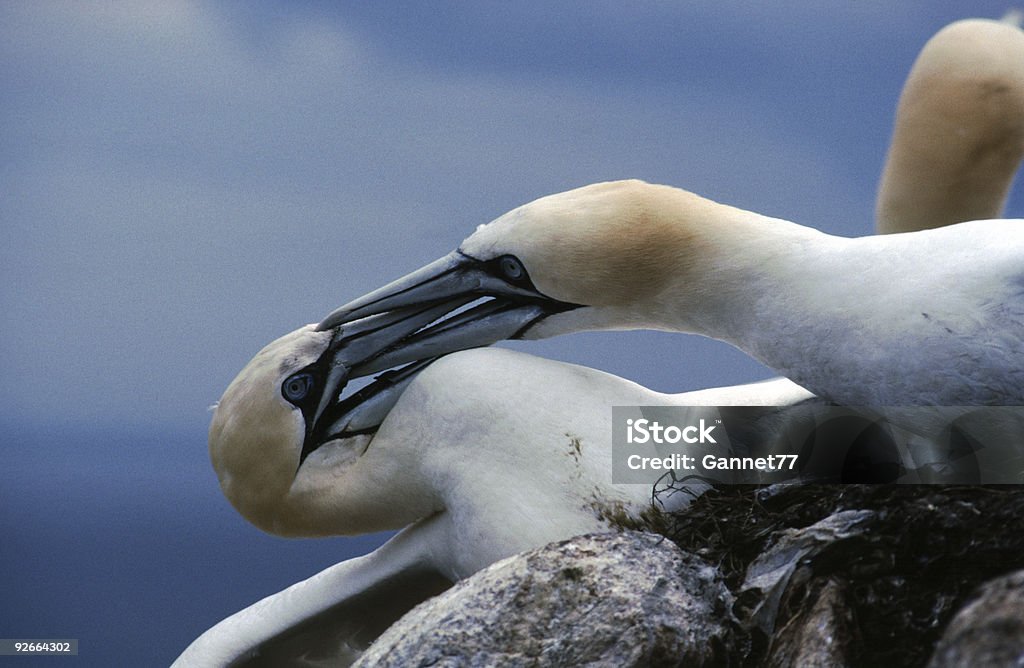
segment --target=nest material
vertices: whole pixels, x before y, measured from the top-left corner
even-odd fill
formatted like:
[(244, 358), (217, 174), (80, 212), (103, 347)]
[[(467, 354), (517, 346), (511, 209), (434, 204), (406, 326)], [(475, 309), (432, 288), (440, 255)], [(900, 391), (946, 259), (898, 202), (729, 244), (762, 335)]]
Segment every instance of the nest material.
[[(850, 485), (792, 484), (769, 487), (719, 486), (699, 497), (687, 509), (669, 515), (660, 530), (684, 550), (699, 555), (719, 568), (730, 590), (740, 592), (750, 565), (778, 542), (784, 531), (808, 527), (845, 510), (873, 511), (870, 523), (855, 535), (822, 547), (800, 561), (801, 576), (788, 583), (773, 628), (780, 629), (814, 605), (824, 584), (840, 582), (842, 613), (852, 621), (847, 656), (854, 666), (924, 666), (948, 621), (982, 582), (1024, 567), (1024, 486)], [(763, 665), (773, 642), (750, 623), (751, 644), (745, 665)], [(755, 603), (740, 596), (739, 605), (751, 610)]]

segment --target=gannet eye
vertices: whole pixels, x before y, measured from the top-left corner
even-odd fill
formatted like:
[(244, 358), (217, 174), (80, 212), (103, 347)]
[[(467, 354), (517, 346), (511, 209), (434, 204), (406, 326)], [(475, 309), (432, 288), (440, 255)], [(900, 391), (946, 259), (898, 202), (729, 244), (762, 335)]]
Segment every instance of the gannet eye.
[(526, 274), (525, 269), (520, 261), (515, 257), (511, 255), (504, 255), (498, 259), (498, 265), (505, 278), (512, 281), (516, 281), (522, 279)]
[(307, 397), (314, 384), (314, 379), (311, 373), (303, 372), (289, 377), (284, 382), (282, 386), (282, 394), (286, 400), (292, 403), (296, 403), (301, 401)]

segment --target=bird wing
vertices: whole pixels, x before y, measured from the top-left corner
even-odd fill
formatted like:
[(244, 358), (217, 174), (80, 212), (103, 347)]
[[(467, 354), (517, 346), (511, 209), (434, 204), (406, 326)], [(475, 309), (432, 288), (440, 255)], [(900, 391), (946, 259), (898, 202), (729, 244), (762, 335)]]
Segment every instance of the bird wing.
[(387, 628), (415, 605), (447, 589), (453, 582), (433, 562), (441, 529), (435, 515), (407, 528), (372, 553), (341, 562), (260, 601), (224, 619), (197, 638), (174, 663), (173, 667), (198, 666), (242, 666), (253, 668), (260, 666), (347, 666), (355, 662), (369, 644)]

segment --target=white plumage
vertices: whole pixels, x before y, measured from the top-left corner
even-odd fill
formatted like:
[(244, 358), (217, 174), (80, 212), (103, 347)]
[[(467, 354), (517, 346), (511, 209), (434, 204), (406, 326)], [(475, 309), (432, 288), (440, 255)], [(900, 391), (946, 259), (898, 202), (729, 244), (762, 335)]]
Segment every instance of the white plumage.
[(342, 308), (320, 325), (324, 330), (375, 313), (469, 295), (492, 297), (502, 307), (500, 328), (491, 313), (447, 328), (384, 356), (390, 363), (490, 343), (503, 337), (542, 338), (580, 330), (649, 328), (696, 333), (729, 342), (823, 398), (845, 405), (1003, 405), (1024, 403), (1024, 228), (1019, 221), (978, 221), (911, 233), (850, 239), (831, 236), (797, 224), (722, 205), (678, 189), (631, 180), (593, 185), (536, 200), (478, 229), (427, 275), (417, 272)]
[[(316, 358), (329, 346), (330, 335), (307, 326), (266, 346), (237, 377), (218, 404), (210, 433), (211, 456), (225, 495), (243, 516), (267, 531), (285, 535), (353, 534), (406, 527), (400, 534), (372, 554), (334, 566), (221, 622), (197, 639), (180, 658), (179, 665), (220, 665), (254, 652), (282, 653), (280, 635), (308, 623), (308, 629), (330, 630), (321, 650), (357, 657), (362, 636), (352, 628), (352, 600), (373, 587), (378, 605), (396, 618), (414, 603), (400, 589), (418, 588), (434, 594), (439, 583), (457, 581), (502, 558), (578, 534), (611, 529), (610, 518), (639, 518), (652, 504), (649, 484), (612, 484), (611, 409), (613, 405), (712, 405), (745, 404), (789, 405), (811, 396), (786, 380), (673, 395), (661, 394), (607, 373), (500, 349), (466, 351), (445, 357), (421, 372), (408, 386), (375, 435), (329, 437), (299, 463), (306, 431), (301, 410), (282, 397), (281, 385)], [(684, 504), (685, 494), (672, 497)]]

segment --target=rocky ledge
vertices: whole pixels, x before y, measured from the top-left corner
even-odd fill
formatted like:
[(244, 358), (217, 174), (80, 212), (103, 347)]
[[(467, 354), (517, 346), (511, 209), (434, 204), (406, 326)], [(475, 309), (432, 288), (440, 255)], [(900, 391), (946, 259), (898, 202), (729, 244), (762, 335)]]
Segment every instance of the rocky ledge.
[(358, 666), (930, 666), (1021, 666), (1024, 658), (1024, 491), (1017, 487), (823, 485), (766, 488), (721, 488), (704, 495), (685, 511), (647, 524), (658, 534), (624, 528), (621, 532), (581, 536), (502, 560), (416, 608), (382, 635), (362, 658)]

